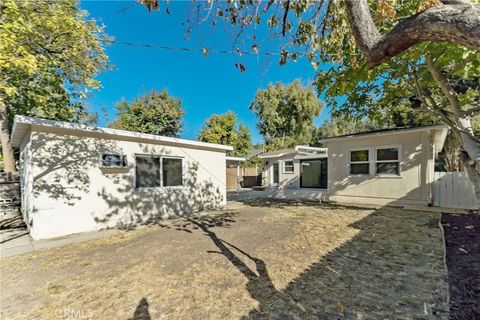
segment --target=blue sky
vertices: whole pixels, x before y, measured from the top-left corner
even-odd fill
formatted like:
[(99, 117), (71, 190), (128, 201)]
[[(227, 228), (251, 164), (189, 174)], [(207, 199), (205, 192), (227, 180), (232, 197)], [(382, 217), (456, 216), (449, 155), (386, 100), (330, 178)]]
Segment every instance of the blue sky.
[[(103, 73), (98, 77), (102, 83), (102, 88), (93, 92), (86, 103), (91, 110), (100, 114), (100, 126), (116, 118), (115, 103), (123, 98), (130, 100), (142, 93), (155, 89), (161, 90), (167, 88), (170, 94), (181, 99), (186, 112), (184, 129), (181, 136), (188, 139), (195, 139), (205, 120), (212, 114), (225, 112), (231, 110), (236, 113), (240, 122), (245, 124), (250, 128), (254, 142), (261, 142), (262, 138), (255, 127), (256, 117), (248, 108), (258, 89), (265, 88), (269, 82), (280, 82), (288, 83), (299, 77), (304, 84), (311, 83), (315, 76), (315, 71), (306, 59), (299, 59), (297, 63), (290, 63), (282, 67), (278, 65), (278, 57), (271, 57), (255, 55), (244, 56), (211, 53), (205, 58), (201, 53), (176, 51), (112, 44), (106, 50), (115, 69)], [(187, 28), (182, 24), (190, 14), (193, 6), (192, 1), (171, 1), (168, 7), (171, 15), (165, 14), (165, 5), (157, 12), (148, 12), (146, 8), (133, 1), (81, 1), (81, 7), (88, 11), (90, 16), (106, 26), (106, 32), (118, 41), (200, 49), (204, 47), (231, 50), (234, 42), (234, 29), (220, 26), (213, 28), (207, 25), (194, 28), (188, 39), (185, 38)], [(256, 43), (261, 51), (278, 52), (278, 45), (265, 30), (256, 30)], [(252, 40), (247, 37), (240, 40), (239, 46), (250, 48)], [(318, 125), (328, 115), (328, 110), (324, 108), (321, 117), (314, 122)], [(241, 74), (235, 67), (235, 63), (242, 63), (247, 70)], [(102, 109), (108, 110), (108, 117), (102, 116)]]

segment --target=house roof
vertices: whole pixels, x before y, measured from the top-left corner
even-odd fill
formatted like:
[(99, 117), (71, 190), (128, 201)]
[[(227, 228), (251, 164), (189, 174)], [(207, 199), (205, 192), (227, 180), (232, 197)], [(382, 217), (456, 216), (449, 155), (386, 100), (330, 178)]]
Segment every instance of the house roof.
[(433, 132), (433, 142), (435, 145), (437, 153), (441, 151), (449, 128), (447, 125), (433, 125), (435, 126), (412, 127), (408, 127), (387, 129), (383, 129), (365, 132), (356, 133), (352, 134), (333, 137), (329, 137), (321, 139), (317, 142), (326, 144), (338, 141), (345, 140), (359, 139), (361, 138), (379, 136), (387, 136), (395, 134), (411, 133), (414, 132), (429, 131)]
[(75, 123), (56, 121), (24, 116), (16, 115), (14, 119), (11, 136), (11, 142), (14, 147), (19, 147), (25, 136), (29, 133), (32, 128), (39, 127), (54, 129), (60, 129), (78, 133), (90, 133), (99, 134), (111, 139), (143, 141), (148, 141), (161, 144), (183, 146), (204, 149), (211, 149), (225, 151), (232, 151), (234, 147), (217, 144), (201, 142), (197, 141), (157, 135), (115, 129), (79, 124)]
[(316, 156), (323, 155), (321, 154), (326, 155), (327, 151), (327, 149), (325, 148), (321, 148), (306, 146), (299, 145), (292, 149), (286, 149), (268, 152), (265, 153), (258, 156), (258, 157), (262, 159), (273, 158), (277, 158), (289, 155), (318, 155)]
[(247, 156), (246, 154), (246, 159), (250, 159), (261, 154), (265, 152), (263, 148), (257, 148), (259, 149), (255, 149), (251, 151)]

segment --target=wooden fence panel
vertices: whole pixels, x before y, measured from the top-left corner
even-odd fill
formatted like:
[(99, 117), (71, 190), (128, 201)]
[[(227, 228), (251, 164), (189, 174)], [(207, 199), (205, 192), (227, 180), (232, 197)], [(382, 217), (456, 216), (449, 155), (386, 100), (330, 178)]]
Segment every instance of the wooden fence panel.
[(480, 201), (476, 198), (473, 185), (465, 172), (435, 172), (435, 177), (433, 194), (434, 198), (434, 206), (448, 208), (475, 209), (480, 209)]

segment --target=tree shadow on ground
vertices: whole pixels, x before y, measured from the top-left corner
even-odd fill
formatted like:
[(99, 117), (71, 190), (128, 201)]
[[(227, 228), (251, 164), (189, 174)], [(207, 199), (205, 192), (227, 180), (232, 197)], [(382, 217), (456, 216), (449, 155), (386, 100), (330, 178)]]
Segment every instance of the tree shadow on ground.
[(142, 298), (136, 308), (134, 312), (133, 318), (128, 319), (131, 320), (151, 320), (151, 318), (149, 310), (149, 306), (148, 302), (146, 298)]
[[(218, 225), (200, 219), (186, 218), (189, 223), (184, 228), (201, 230), (219, 250), (207, 252), (223, 255), (247, 280), (246, 288), (252, 298), (258, 302), (258, 307), (250, 312), (244, 319), (382, 319), (389, 318), (442, 319), (447, 318), (445, 275), (443, 268), (438, 221), (433, 214), (405, 211), (398, 215), (398, 209), (380, 208), (361, 220), (349, 225), (358, 232), (348, 241), (338, 246), (300, 274), (282, 290), (276, 288), (271, 278), (265, 261), (243, 250), (237, 245), (219, 238), (212, 228)], [(288, 211), (288, 206), (283, 200), (280, 204)], [(248, 266), (245, 260), (253, 262), (254, 268)]]

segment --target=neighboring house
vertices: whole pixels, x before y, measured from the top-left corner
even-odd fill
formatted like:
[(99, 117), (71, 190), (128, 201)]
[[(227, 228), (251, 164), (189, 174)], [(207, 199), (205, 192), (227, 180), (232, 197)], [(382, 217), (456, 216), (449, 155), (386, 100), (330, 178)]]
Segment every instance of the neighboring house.
[(264, 153), (258, 156), (264, 162), (262, 175), (263, 181), (263, 185), (269, 187), (288, 188), (292, 189), (307, 188), (327, 189), (327, 149), (305, 146), (297, 146), (293, 149), (289, 149)]
[(318, 141), (328, 147), (328, 157), (327, 149), (299, 146), (294, 149), (265, 153), (259, 156), (264, 161), (263, 186), (271, 187), (269, 197), (316, 199), (342, 203), (383, 205), (387, 204), (431, 206), (433, 199), (434, 164), (436, 155), (442, 150), (449, 127), (440, 125), (416, 128), (389, 129), (322, 139)]
[(161, 136), (26, 117), (15, 116), (11, 137), (13, 146), (20, 150), (20, 169), (22, 193), (22, 211), (32, 237), (38, 239), (60, 236), (122, 225), (126, 226), (179, 214), (184, 214), (225, 204), (226, 198), (226, 152), (232, 150), (231, 146), (226, 146)]

